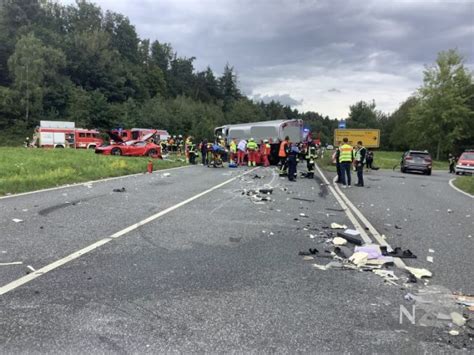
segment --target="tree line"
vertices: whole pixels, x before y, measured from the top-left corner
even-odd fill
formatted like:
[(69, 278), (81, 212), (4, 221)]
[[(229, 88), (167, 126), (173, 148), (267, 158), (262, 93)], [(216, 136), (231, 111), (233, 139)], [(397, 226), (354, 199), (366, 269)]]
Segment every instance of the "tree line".
[(464, 64), (464, 59), (457, 50), (448, 50), (439, 53), (435, 63), (425, 67), (423, 82), (419, 89), (404, 101), (394, 112), (389, 115), (377, 110), (375, 102), (359, 102), (351, 106), (347, 124), (349, 128), (380, 128), (382, 149), (391, 150), (428, 149), (437, 159), (446, 159), (449, 153), (459, 154), (467, 148), (474, 149), (474, 93), (473, 74)]
[[(59, 120), (74, 121), (80, 127), (106, 129), (117, 127), (153, 127), (167, 130), (173, 134), (190, 134), (198, 138), (212, 137), (214, 128), (223, 124), (297, 118), (303, 119), (307, 127), (325, 143), (331, 143), (338, 121), (314, 112), (302, 112), (277, 102), (255, 102), (243, 95), (238, 86), (238, 79), (233, 67), (228, 63), (219, 76), (209, 67), (199, 72), (194, 66), (195, 57), (180, 57), (169, 43), (140, 38), (127, 17), (101, 8), (85, 0), (77, 0), (76, 4), (67, 6), (46, 0), (0, 0), (0, 144), (17, 144), (42, 120)], [(360, 101), (351, 106), (347, 124), (348, 128), (381, 128), (382, 148), (391, 150), (418, 149), (429, 149), (441, 157), (468, 147), (474, 143), (474, 89), (471, 72), (465, 68), (462, 56), (454, 49), (439, 54), (435, 64), (425, 69), (423, 86), (389, 115), (378, 110), (375, 103)]]
[[(10, 143), (8, 136), (18, 137), (17, 132), (28, 132), (42, 120), (60, 120), (75, 121), (76, 125), (88, 128), (110, 129), (116, 127), (156, 127), (177, 134), (191, 134), (197, 137), (212, 137), (214, 128), (223, 124), (304, 117), (311, 128), (318, 128), (326, 140), (330, 141), (335, 122), (314, 112), (302, 114), (296, 110), (274, 101), (268, 103), (254, 102), (241, 93), (234, 68), (229, 64), (224, 67), (222, 75), (216, 75), (209, 67), (202, 71), (197, 71), (194, 66), (195, 57), (180, 57), (170, 43), (141, 39), (127, 17), (111, 11), (104, 11), (94, 4), (83, 0), (78, 0), (75, 5), (65, 6), (51, 1), (29, 0), (7, 0), (0, 5), (0, 129), (3, 133), (3, 143)], [(17, 139), (24, 140), (23, 133)]]

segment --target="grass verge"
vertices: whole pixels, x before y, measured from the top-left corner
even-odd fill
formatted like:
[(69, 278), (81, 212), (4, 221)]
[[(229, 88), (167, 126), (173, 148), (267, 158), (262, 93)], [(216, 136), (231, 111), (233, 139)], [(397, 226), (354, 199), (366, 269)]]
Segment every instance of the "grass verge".
[[(83, 182), (105, 178), (145, 172), (149, 158), (145, 157), (121, 157), (96, 155), (93, 150), (55, 149), (42, 149), (8, 148), (0, 147), (0, 196), (59, 186), (66, 184)], [(185, 165), (183, 161), (171, 160), (156, 160), (154, 162), (154, 170), (170, 168)]]
[[(399, 165), (403, 152), (374, 151), (374, 161), (373, 165), (382, 169), (393, 169), (395, 166), (399, 171)], [(332, 151), (328, 151), (323, 159), (318, 162), (327, 170), (331, 171), (335, 171), (335, 167), (332, 163)], [(449, 170), (449, 166), (447, 161), (433, 161), (433, 170)]]
[(458, 188), (472, 195), (474, 195), (474, 176), (470, 175), (472, 176), (461, 176), (456, 178), (453, 182), (454, 185)]

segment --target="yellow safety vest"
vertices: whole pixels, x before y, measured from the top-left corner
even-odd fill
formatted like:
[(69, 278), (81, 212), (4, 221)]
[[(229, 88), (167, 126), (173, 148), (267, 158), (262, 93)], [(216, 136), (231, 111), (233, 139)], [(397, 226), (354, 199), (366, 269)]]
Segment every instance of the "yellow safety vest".
[(248, 142), (247, 145), (247, 149), (250, 150), (256, 150), (258, 147), (257, 143), (256, 143), (252, 141), (250, 142)]
[(230, 144), (230, 150), (232, 153), (236, 153), (237, 151), (237, 145), (233, 140)]
[(340, 162), (352, 162), (353, 158), (353, 147), (348, 144), (344, 144), (338, 149), (340, 150), (339, 161)]

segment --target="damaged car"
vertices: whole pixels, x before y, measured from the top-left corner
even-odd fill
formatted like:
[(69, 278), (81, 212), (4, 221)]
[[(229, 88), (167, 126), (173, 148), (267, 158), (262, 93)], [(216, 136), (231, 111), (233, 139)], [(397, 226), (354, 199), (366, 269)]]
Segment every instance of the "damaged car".
[(153, 137), (157, 131), (154, 131), (144, 136), (139, 140), (123, 141), (120, 136), (112, 132), (107, 132), (110, 138), (110, 142), (101, 145), (94, 150), (96, 154), (124, 156), (147, 156), (162, 159), (161, 150), (161, 146), (154, 143)]

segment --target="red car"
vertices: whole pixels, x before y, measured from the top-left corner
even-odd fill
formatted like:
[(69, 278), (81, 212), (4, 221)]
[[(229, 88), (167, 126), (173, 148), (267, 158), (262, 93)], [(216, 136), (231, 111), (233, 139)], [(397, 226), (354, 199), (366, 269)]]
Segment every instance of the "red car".
[(132, 140), (124, 142), (121, 137), (109, 131), (108, 133), (112, 141), (108, 144), (104, 144), (100, 146), (95, 149), (95, 153), (97, 154), (125, 156), (148, 156), (162, 159), (161, 152), (161, 147), (158, 145), (148, 140), (157, 132), (154, 131), (144, 136), (139, 140)]
[(456, 174), (474, 174), (474, 150), (467, 150), (459, 157), (455, 170)]

